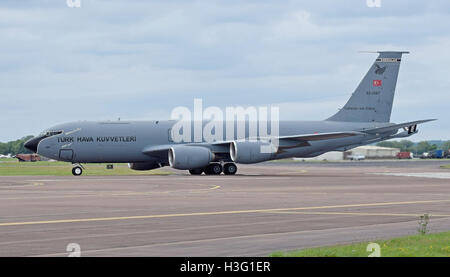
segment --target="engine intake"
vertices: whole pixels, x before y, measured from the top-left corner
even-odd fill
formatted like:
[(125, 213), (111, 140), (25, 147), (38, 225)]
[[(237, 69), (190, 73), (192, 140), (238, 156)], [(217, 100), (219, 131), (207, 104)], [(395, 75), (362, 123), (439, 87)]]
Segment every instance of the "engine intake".
[(179, 146), (175, 146), (170, 148), (168, 154), (168, 160), (171, 167), (176, 169), (187, 170), (205, 167), (212, 161), (214, 160), (214, 154), (207, 148), (199, 146), (193, 146), (181, 145)]
[(233, 161), (237, 163), (248, 164), (252, 163), (256, 163), (266, 161), (272, 159), (275, 155), (276, 151), (276, 147), (271, 143), (266, 141), (259, 141), (233, 141), (230, 145), (230, 156)]

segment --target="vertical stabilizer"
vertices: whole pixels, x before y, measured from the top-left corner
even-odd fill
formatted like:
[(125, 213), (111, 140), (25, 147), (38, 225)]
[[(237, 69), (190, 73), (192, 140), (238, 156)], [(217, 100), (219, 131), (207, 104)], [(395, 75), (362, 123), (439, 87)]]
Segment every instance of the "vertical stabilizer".
[(390, 118), (400, 64), (402, 55), (410, 52), (396, 51), (379, 51), (379, 55), (354, 92), (348, 101), (341, 110), (326, 120), (333, 121), (360, 122), (389, 122)]

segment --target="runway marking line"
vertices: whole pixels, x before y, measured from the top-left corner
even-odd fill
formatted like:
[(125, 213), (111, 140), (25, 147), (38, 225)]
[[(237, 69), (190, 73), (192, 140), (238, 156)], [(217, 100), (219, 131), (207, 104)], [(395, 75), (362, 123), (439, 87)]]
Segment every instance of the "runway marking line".
[[(315, 215), (351, 215), (372, 216), (395, 216), (414, 217), (418, 217), (424, 215), (422, 214), (408, 214), (386, 213), (369, 213), (347, 212), (299, 212), (295, 211), (289, 212), (290, 211), (285, 212), (282, 211), (278, 212), (269, 212), (267, 213), (280, 214), (294, 214)], [(430, 216), (437, 217), (450, 217), (450, 214), (430, 214)]]
[(174, 217), (196, 216), (215, 215), (243, 214), (250, 213), (260, 213), (275, 212), (290, 211), (305, 210), (322, 209), (337, 208), (360, 207), (395, 205), (420, 204), (429, 203), (450, 202), (450, 198), (446, 200), (428, 200), (416, 201), (394, 202), (370, 203), (354, 204), (323, 206), (288, 208), (261, 209), (247, 210), (224, 211), (208, 212), (183, 213), (171, 214), (150, 215), (132, 216), (111, 217), (95, 218), (66, 219), (38, 221), (18, 222), (8, 222), (0, 223), (0, 227), (13, 226), (46, 224), (69, 223), (89, 222), (106, 221), (128, 220), (137, 219), (169, 218)]
[(227, 227), (235, 227), (250, 226), (270, 224), (286, 224), (294, 222), (297, 222), (297, 220), (289, 219), (290, 220), (283, 219), (285, 220), (274, 220), (243, 223), (231, 224), (221, 224), (202, 226), (188, 227), (182, 228), (160, 229), (152, 229), (148, 231), (129, 232), (111, 233), (105, 234), (105, 233), (93, 235), (83, 235), (79, 236), (75, 235), (71, 235), (62, 237), (56, 237), (41, 239), (35, 239), (12, 241), (0, 242), (0, 246), (5, 245), (9, 245), (19, 243), (41, 242), (48, 241), (65, 240), (84, 239), (88, 238), (113, 237), (123, 236), (138, 235), (149, 235), (153, 233), (177, 232), (184, 231), (184, 232), (189, 231), (202, 230)]
[[(294, 235), (312, 233), (316, 233), (329, 232), (333, 230), (339, 231), (348, 229), (357, 228), (367, 230), (367, 228), (372, 228), (372, 225), (366, 225), (362, 226), (336, 227), (328, 229), (311, 230), (291, 231), (284, 232), (266, 233), (258, 234), (238, 235), (226, 237), (211, 238), (203, 239), (195, 239), (183, 241), (179, 241), (163, 242), (150, 244), (130, 246), (104, 248), (102, 249), (95, 249), (83, 250), (83, 253), (94, 253), (123, 251), (125, 249), (134, 249), (151, 248), (161, 246), (165, 246), (191, 244), (205, 242), (223, 241), (239, 239), (245, 239), (260, 238), (277, 236), (284, 235)], [(59, 253), (42, 254), (31, 256), (32, 257), (39, 257), (67, 255), (67, 252), (61, 252)], [(266, 255), (267, 255), (267, 252), (262, 252)], [(392, 223), (390, 224), (395, 224), (400, 222)], [(348, 242), (352, 244), (352, 241)], [(296, 248), (290, 250), (296, 250)], [(245, 254), (249, 256), (249, 253)]]
[(102, 196), (120, 196), (141, 195), (159, 194), (178, 193), (191, 193), (206, 192), (212, 190), (218, 189), (222, 186), (217, 185), (197, 184), (190, 183), (189, 185), (204, 187), (208, 187), (209, 188), (199, 189), (189, 189), (174, 191), (161, 191), (135, 192), (131, 191), (129, 192), (121, 192), (110, 194), (109, 193), (99, 194)]
[[(150, 175), (152, 179), (146, 178), (131, 178), (127, 179), (123, 178), (95, 178), (96, 176), (86, 176), (81, 178), (81, 180), (86, 181), (103, 181), (120, 182), (125, 180), (128, 181), (170, 181), (176, 177), (185, 177), (189, 176), (189, 180), (217, 180), (221, 178), (225, 180), (229, 180), (237, 177), (241, 180), (252, 180), (259, 179), (264, 180), (277, 179), (275, 180), (284, 179), (291, 179), (291, 176), (284, 176), (280, 174), (275, 177), (273, 175), (265, 176), (267, 175), (258, 174), (254, 175), (246, 174), (247, 175), (224, 176), (222, 175), (213, 177), (207, 176), (180, 175)], [(33, 179), (23, 180), (26, 182), (72, 182), (76, 179), (67, 178), (63, 179), (39, 179)], [(12, 176), (0, 176), (0, 177), (14, 177)], [(118, 177), (123, 177), (121, 176), (115, 176)], [(94, 177), (90, 179), (89, 177)], [(259, 178), (257, 177), (254, 176), (259, 176)]]
[[(208, 188), (194, 189), (187, 189), (167, 191), (150, 191), (142, 192), (128, 191), (124, 191), (93, 193), (89, 191), (85, 191), (83, 195), (79, 193), (75, 195), (69, 194), (71, 195), (61, 195), (39, 196), (15, 197), (10, 197), (0, 198), (0, 200), (14, 200), (37, 199), (70, 198), (90, 197), (94, 197), (98, 196), (102, 197), (113, 196), (125, 196), (146, 195), (159, 194), (182, 193), (204, 193), (213, 190), (219, 189), (222, 187), (219, 185), (199, 184), (191, 183), (188, 185), (206, 187)], [(43, 185), (43, 183), (35, 183), (34, 186)]]

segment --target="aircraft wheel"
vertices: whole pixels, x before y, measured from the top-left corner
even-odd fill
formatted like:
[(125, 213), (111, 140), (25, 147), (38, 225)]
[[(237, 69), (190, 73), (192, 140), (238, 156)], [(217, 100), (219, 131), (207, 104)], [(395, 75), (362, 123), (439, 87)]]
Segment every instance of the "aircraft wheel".
[(226, 165), (225, 163), (224, 169), (223, 171), (225, 175), (232, 175), (236, 174), (237, 170), (237, 166), (233, 163), (227, 163)]
[(189, 170), (189, 173), (192, 175), (201, 175), (203, 173), (203, 169), (199, 168), (200, 169), (193, 169)]
[(75, 176), (79, 176), (81, 175), (83, 171), (81, 167), (79, 166), (75, 166), (77, 167), (73, 167), (72, 170), (72, 174)]
[(221, 174), (223, 169), (222, 168), (221, 164), (215, 163), (213, 163), (206, 167), (205, 172), (206, 175), (219, 175)]

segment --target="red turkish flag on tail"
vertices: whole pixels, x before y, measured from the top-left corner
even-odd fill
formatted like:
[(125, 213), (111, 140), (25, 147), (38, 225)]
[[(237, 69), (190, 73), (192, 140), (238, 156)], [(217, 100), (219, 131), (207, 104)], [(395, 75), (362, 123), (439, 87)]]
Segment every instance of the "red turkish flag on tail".
[(383, 85), (382, 84), (382, 80), (373, 80), (373, 86), (376, 87)]

